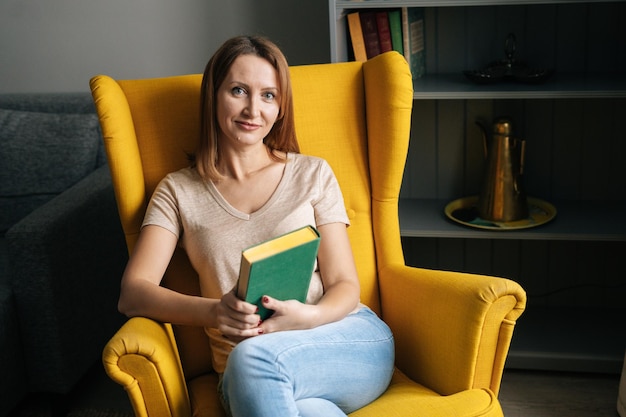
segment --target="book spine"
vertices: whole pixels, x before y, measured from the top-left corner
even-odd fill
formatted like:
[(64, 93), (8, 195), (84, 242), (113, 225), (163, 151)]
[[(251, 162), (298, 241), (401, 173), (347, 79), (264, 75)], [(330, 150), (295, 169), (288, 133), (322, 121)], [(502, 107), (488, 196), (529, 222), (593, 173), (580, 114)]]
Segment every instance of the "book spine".
[(401, 7), (401, 25), (402, 29), (403, 49), (403, 54), (410, 68), (410, 57), (411, 59), (410, 50), (410, 45), (409, 22), (408, 7)]
[(425, 73), (425, 46), (424, 23), (424, 13), (423, 8), (415, 7), (404, 7), (402, 11), (403, 45), (404, 49), (404, 55), (410, 67), (413, 79), (421, 78)]
[(367, 58), (370, 59), (380, 54), (381, 53), (376, 18), (376, 12), (360, 12), (361, 24), (364, 40)]
[(364, 38), (360, 19), (359, 12), (354, 12), (347, 15), (348, 24), (350, 36), (351, 41), (355, 60), (358, 61), (367, 61), (367, 57)]
[(381, 53), (387, 52), (393, 50), (392, 41), (389, 22), (389, 16), (386, 11), (376, 12), (376, 17), (380, 50)]
[(392, 48), (403, 56), (404, 52), (403, 46), (402, 27), (402, 21), (401, 12), (399, 9), (388, 11), (390, 33), (392, 44)]

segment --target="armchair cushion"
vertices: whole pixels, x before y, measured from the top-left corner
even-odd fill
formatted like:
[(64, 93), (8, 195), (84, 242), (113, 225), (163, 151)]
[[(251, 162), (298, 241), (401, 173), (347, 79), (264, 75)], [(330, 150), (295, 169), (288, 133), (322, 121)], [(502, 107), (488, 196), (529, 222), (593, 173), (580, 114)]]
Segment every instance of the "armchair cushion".
[(98, 119), (95, 114), (81, 114), (47, 113), (0, 109), (0, 231), (3, 232), (33, 210), (71, 186), (86, 176), (98, 166), (100, 135)]
[[(497, 415), (502, 413), (501, 408), (495, 396), (489, 389), (475, 389), (463, 391), (449, 396), (442, 396), (431, 390), (414, 382), (397, 369), (386, 392), (373, 403), (350, 414), (351, 417), (405, 417), (409, 416), (430, 417), (473, 416), (482, 416)], [(217, 374), (207, 374), (189, 382), (189, 393), (192, 407), (195, 416), (227, 417), (220, 405), (217, 395)]]

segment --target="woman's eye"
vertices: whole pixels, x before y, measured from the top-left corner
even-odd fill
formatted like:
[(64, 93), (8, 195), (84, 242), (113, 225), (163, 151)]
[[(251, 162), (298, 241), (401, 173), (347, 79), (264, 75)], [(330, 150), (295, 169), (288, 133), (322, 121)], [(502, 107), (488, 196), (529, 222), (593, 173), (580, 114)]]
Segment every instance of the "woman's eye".
[(245, 94), (245, 90), (243, 88), (239, 87), (233, 87), (231, 91), (233, 95), (237, 96)]
[(268, 101), (271, 101), (275, 99), (275, 94), (271, 92), (267, 92), (263, 94), (264, 99)]

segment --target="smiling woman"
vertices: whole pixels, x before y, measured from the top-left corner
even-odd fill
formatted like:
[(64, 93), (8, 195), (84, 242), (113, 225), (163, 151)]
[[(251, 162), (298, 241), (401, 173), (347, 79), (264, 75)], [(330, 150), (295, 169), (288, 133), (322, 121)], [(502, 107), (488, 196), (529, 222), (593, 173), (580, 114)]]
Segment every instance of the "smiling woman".
[(286, 155), (283, 151), (266, 148), (264, 141), (277, 120), (280, 109), (280, 101), (277, 72), (267, 60), (254, 55), (240, 55), (233, 63), (227, 76), (217, 91), (217, 106), (216, 113), (218, 124), (218, 144), (220, 155), (217, 166), (221, 179), (215, 183), (217, 189), (232, 206), (245, 213), (250, 213), (258, 210), (267, 202), (277, 187), (282, 176)]
[[(227, 41), (208, 62), (201, 86), (201, 126), (194, 165), (169, 174), (158, 185), (148, 205), (140, 234), (123, 277), (119, 305), (121, 311), (130, 316), (141, 316), (161, 321), (203, 327), (210, 341), (213, 367), (220, 376), (220, 392), (225, 410), (232, 416), (283, 416), (308, 415), (343, 416), (370, 403), (386, 390), (394, 370), (394, 342), (389, 327), (366, 306), (359, 303), (360, 287), (346, 226), (349, 222), (339, 184), (329, 164), (324, 159), (300, 154), (295, 132), (289, 68), (281, 51), (266, 38), (241, 36)], [(305, 302), (275, 299), (269, 294), (262, 297), (264, 307), (275, 312), (262, 322), (255, 305), (237, 298), (235, 292), (243, 249), (309, 225), (316, 227), (321, 237), (317, 260)], [(161, 286), (161, 280), (177, 246), (184, 249), (198, 275), (201, 296), (189, 296)], [(274, 279), (286, 281), (293, 277), (278, 274)]]
[(280, 109), (280, 97), (277, 97), (278, 83), (276, 71), (265, 59), (252, 55), (242, 55), (234, 61), (226, 78), (218, 90), (217, 107), (217, 118), (219, 127), (218, 138), (221, 146), (228, 146), (230, 140), (234, 140), (242, 145), (259, 145), (267, 135), (277, 119)]
[[(287, 152), (299, 152), (294, 123), (291, 84), (288, 64), (284, 56), (277, 46), (270, 42), (266, 43), (263, 38), (241, 37), (229, 40), (222, 45), (207, 64), (202, 81), (201, 102), (201, 112), (204, 116), (201, 122), (201, 134), (204, 139), (200, 141), (195, 158), (195, 162), (199, 173), (207, 179), (220, 180), (223, 174), (217, 166), (219, 156), (218, 145), (223, 146), (217, 138), (225, 132), (221, 112), (215, 107), (227, 105), (217, 99), (219, 94), (227, 93), (234, 97), (243, 97), (250, 102), (254, 98), (259, 99), (263, 97), (262, 103), (273, 104), (279, 109), (273, 123), (269, 124), (263, 140), (269, 150)], [(271, 152), (270, 157), (275, 160), (285, 160), (279, 153)], [(250, 115), (240, 113), (241, 120), (249, 123)], [(270, 92), (273, 96), (273, 100), (268, 101)], [(241, 135), (235, 134), (235, 138), (242, 139)]]

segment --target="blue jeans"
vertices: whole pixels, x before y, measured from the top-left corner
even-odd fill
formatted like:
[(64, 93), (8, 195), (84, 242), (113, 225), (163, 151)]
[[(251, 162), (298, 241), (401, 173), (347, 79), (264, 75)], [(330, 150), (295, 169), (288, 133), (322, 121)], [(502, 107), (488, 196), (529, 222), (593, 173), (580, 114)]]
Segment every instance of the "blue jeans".
[(230, 355), (221, 382), (221, 395), (227, 413), (235, 417), (343, 416), (372, 402), (386, 390), (394, 370), (394, 344), (390, 328), (368, 308), (363, 308), (358, 312), (348, 316), (341, 321), (306, 330), (277, 332), (251, 338), (239, 343)]

